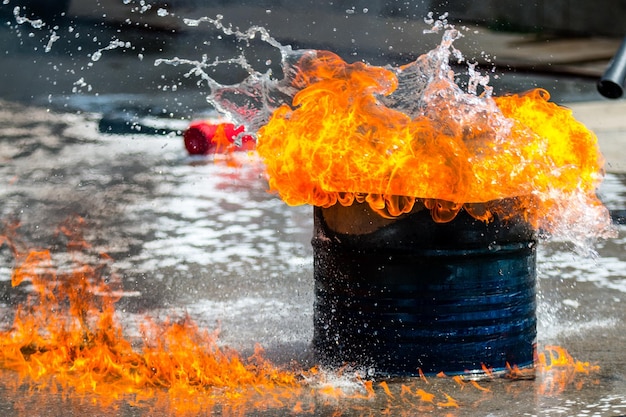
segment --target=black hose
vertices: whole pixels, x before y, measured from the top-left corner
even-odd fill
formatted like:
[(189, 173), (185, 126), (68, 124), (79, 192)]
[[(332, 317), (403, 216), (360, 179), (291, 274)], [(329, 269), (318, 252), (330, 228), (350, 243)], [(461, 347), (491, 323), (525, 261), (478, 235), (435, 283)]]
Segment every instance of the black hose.
[(603, 75), (598, 82), (597, 87), (599, 92), (605, 97), (615, 99), (622, 96), (626, 77), (626, 39), (625, 37), (618, 50), (609, 64)]

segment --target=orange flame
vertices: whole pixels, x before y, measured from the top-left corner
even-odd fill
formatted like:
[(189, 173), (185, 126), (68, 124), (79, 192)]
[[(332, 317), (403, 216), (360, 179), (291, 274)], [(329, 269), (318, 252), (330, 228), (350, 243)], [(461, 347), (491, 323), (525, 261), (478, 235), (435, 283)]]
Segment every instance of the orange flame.
[(572, 357), (566, 349), (558, 346), (549, 345), (544, 348), (544, 351), (538, 354), (538, 367), (541, 371), (542, 381), (540, 385), (539, 393), (543, 395), (551, 396), (559, 394), (563, 392), (569, 387), (573, 385), (580, 390), (587, 381), (578, 377), (582, 375), (587, 375), (599, 371), (599, 366), (577, 360)]
[[(122, 327), (116, 319), (114, 304), (120, 295), (121, 282), (109, 268), (109, 257), (101, 255), (96, 266), (81, 264), (66, 272), (58, 272), (51, 252), (44, 250), (31, 250), (22, 257), (16, 249), (18, 263), (13, 272), (11, 283), (15, 286), (27, 281), (31, 282), (35, 294), (16, 310), (12, 327), (0, 333), (0, 368), (15, 371), (28, 385), (76, 395), (95, 394), (104, 405), (109, 405), (121, 398), (131, 396), (139, 403), (146, 399), (158, 397), (160, 392), (166, 392), (172, 402), (177, 403), (177, 410), (184, 412), (187, 407), (198, 407), (199, 401), (184, 401), (199, 395), (209, 396), (216, 390), (225, 390), (221, 395), (235, 399), (242, 396), (240, 391), (250, 387), (272, 398), (283, 390), (290, 392), (301, 389), (298, 374), (281, 370), (264, 359), (262, 350), (259, 346), (252, 357), (243, 360), (236, 351), (219, 346), (216, 333), (199, 329), (188, 317), (175, 321), (156, 322), (148, 319), (141, 327), (142, 346), (139, 350), (124, 336)], [(79, 243), (73, 226), (59, 228), (60, 232), (68, 235), (68, 249), (84, 251), (89, 245)]]
[[(436, 384), (431, 383), (422, 372), (410, 382), (401, 384), (352, 378), (352, 387), (343, 388), (332, 382), (341, 374), (324, 372), (317, 369), (288, 371), (277, 367), (264, 358), (262, 348), (257, 346), (253, 355), (246, 359), (237, 352), (219, 344), (218, 333), (201, 330), (188, 316), (178, 320), (158, 321), (146, 318), (136, 339), (127, 338), (116, 316), (115, 305), (121, 294), (121, 281), (113, 271), (110, 258), (103, 253), (89, 259), (91, 247), (82, 237), (83, 219), (63, 223), (59, 229), (74, 257), (69, 266), (65, 256), (45, 250), (22, 250), (21, 244), (13, 235), (18, 225), (5, 226), (5, 235), (0, 234), (0, 243), (8, 247), (17, 259), (12, 276), (12, 285), (31, 283), (33, 292), (30, 298), (16, 309), (12, 325), (0, 332), (0, 369), (3, 385), (17, 389), (23, 386), (45, 392), (60, 393), (63, 398), (90, 398), (102, 407), (116, 407), (121, 400), (134, 406), (168, 408), (176, 415), (194, 415), (218, 409), (225, 414), (239, 415), (252, 410), (279, 409), (292, 413), (313, 415), (327, 407), (337, 415), (343, 415), (346, 408), (369, 410), (370, 401), (386, 402), (386, 408), (379, 410), (390, 415), (411, 415), (411, 410), (455, 409), (463, 406), (447, 388), (461, 390), (469, 383), (479, 396), (490, 394), (490, 389), (472, 380), (475, 375), (449, 377), (439, 373)], [(572, 386), (579, 389), (589, 381), (585, 377), (599, 371), (597, 366), (575, 360), (564, 348), (548, 345), (536, 358), (537, 392), (541, 395), (557, 395)], [(535, 372), (511, 367), (507, 376), (514, 379), (535, 377)], [(17, 378), (7, 378), (6, 371), (13, 371)], [(57, 265), (59, 255), (64, 262), (62, 268)], [(495, 377), (492, 372), (487, 374), (492, 381)]]
[[(549, 95), (543, 90), (498, 98), (474, 97), (486, 106), (466, 121), (451, 91), (441, 91), (441, 97), (419, 115), (413, 117), (385, 105), (379, 98), (392, 94), (398, 86), (398, 78), (392, 70), (357, 62), (349, 64), (330, 52), (318, 52), (315, 60), (308, 57), (299, 64), (295, 85), (300, 88), (291, 105), (284, 104), (275, 111), (268, 123), (258, 131), (258, 151), (267, 166), (270, 189), (277, 192), (290, 205), (308, 204), (325, 207), (337, 204), (350, 205), (354, 202), (365, 202), (385, 216), (398, 216), (417, 207), (429, 208), (435, 221), (450, 221), (463, 207), (476, 218), (488, 221), (495, 214), (506, 218), (519, 214), (536, 226), (551, 225), (541, 219), (554, 215), (554, 207), (580, 193), (588, 206), (602, 206), (593, 193), (601, 178), (603, 162), (595, 135), (572, 117), (571, 111), (548, 101)], [(463, 104), (471, 111), (473, 105)]]

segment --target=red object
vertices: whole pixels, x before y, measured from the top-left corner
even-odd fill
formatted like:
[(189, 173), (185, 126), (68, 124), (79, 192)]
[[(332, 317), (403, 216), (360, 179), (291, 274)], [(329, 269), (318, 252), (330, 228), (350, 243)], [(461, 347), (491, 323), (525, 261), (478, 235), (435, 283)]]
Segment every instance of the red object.
[[(232, 151), (242, 151), (253, 150), (255, 147), (255, 141), (253, 137), (249, 135), (243, 135), (241, 138), (241, 146), (235, 146), (234, 141), (237, 136), (244, 131), (244, 126), (235, 127), (232, 123), (213, 124), (206, 121), (196, 121), (191, 123), (183, 135), (185, 146), (190, 155), (205, 155), (214, 152), (224, 153)], [(220, 143), (220, 136), (218, 132), (223, 135), (221, 137), (226, 139), (227, 143)]]

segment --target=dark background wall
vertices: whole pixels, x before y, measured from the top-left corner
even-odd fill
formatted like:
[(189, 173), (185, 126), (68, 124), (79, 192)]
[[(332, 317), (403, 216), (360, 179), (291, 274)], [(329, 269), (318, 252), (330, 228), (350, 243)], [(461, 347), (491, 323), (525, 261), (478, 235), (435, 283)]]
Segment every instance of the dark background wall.
[[(217, 7), (243, 7), (247, 6), (298, 11), (308, 10), (319, 12), (343, 14), (348, 13), (361, 13), (365, 10), (372, 16), (421, 19), (430, 11), (440, 14), (448, 11), (451, 20), (479, 23), (496, 30), (543, 33), (555, 33), (564, 35), (583, 36), (589, 35), (620, 36), (626, 35), (626, 0), (536, 0), (532, 1), (514, 0), (325, 0), (191, 0), (145, 0), (144, 4), (151, 4), (154, 8), (165, 7), (175, 10), (187, 9), (192, 10), (213, 9)], [(9, 0), (8, 6), (22, 5), (39, 14), (58, 13), (59, 10), (77, 10), (82, 14), (91, 9), (96, 13), (100, 10), (123, 7), (134, 4), (140, 4), (140, 0), (131, 0), (124, 3), (120, 0)]]
[(449, 0), (443, 1), (433, 0), (431, 7), (439, 11), (448, 11), (452, 17), (472, 21), (483, 22), (494, 29), (520, 31), (543, 32), (552, 32), (575, 35), (595, 35), (622, 36), (626, 35), (626, 0), (536, 0), (531, 2), (518, 0)]
[[(575, 35), (597, 35), (620, 36), (626, 35), (626, 0), (536, 0), (532, 1), (516, 0), (329, 0), (322, 1), (307, 0), (220, 0), (210, 2), (211, 5), (221, 4), (226, 5), (241, 4), (292, 9), (312, 8), (317, 9), (335, 9), (339, 14), (351, 9), (360, 12), (364, 9), (373, 14), (388, 17), (404, 17), (412, 19), (422, 19), (430, 10), (438, 14), (448, 12), (452, 20), (461, 19), (467, 21), (482, 23), (495, 29), (516, 31), (547, 32)], [(203, 0), (169, 0), (172, 5), (193, 3), (198, 6), (210, 4)]]

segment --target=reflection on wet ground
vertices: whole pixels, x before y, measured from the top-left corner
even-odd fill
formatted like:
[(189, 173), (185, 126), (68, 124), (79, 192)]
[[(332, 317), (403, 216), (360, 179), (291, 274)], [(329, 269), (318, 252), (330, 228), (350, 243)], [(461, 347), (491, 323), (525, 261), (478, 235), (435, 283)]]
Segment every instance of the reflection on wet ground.
[[(220, 342), (249, 354), (258, 342), (266, 348), (268, 358), (283, 366), (296, 361), (306, 368), (312, 364), (309, 346), (312, 334), (313, 283), (311, 246), (312, 214), (311, 207), (289, 207), (267, 192), (261, 166), (251, 156), (241, 155), (245, 163), (239, 168), (188, 157), (179, 136), (109, 135), (97, 131), (98, 115), (49, 112), (38, 107), (0, 102), (0, 219), (21, 221), (20, 234), (32, 246), (53, 248), (61, 243), (54, 230), (71, 214), (86, 219), (85, 237), (97, 250), (113, 256), (113, 267), (123, 280), (124, 295), (116, 306), (125, 329), (132, 334), (145, 315), (160, 317), (187, 312), (203, 328), (221, 328)], [(422, 411), (455, 415), (622, 415), (626, 413), (625, 381), (626, 313), (622, 303), (626, 297), (626, 226), (619, 225), (619, 237), (597, 244), (598, 258), (583, 260), (564, 244), (540, 244), (539, 275), (539, 347), (554, 344), (566, 347), (575, 358), (599, 365), (600, 371), (559, 393), (541, 393), (542, 380), (488, 381), (489, 393), (468, 386), (462, 390), (451, 381), (431, 381), (428, 390), (451, 393), (461, 406), (450, 411), (433, 406)], [(0, 394), (4, 415), (19, 415), (45, 405), (45, 415), (107, 414), (86, 402), (43, 391), (17, 395), (5, 389)], [(410, 414), (413, 407), (399, 401), (390, 406), (388, 396), (382, 395), (373, 400), (335, 400), (318, 405), (316, 415), (373, 415), (390, 407), (394, 415)], [(23, 298), (29, 287), (11, 288), (10, 276), (13, 263), (7, 249), (0, 249), (0, 309), (3, 327), (10, 324), (15, 303)], [(618, 211), (626, 207), (626, 176), (609, 174), (600, 193), (611, 210)], [(125, 402), (116, 412), (120, 415), (149, 415)], [(390, 390), (397, 393), (404, 381), (389, 381)], [(281, 411), (269, 410), (266, 415), (283, 415)], [(299, 398), (307, 403), (309, 393)]]

